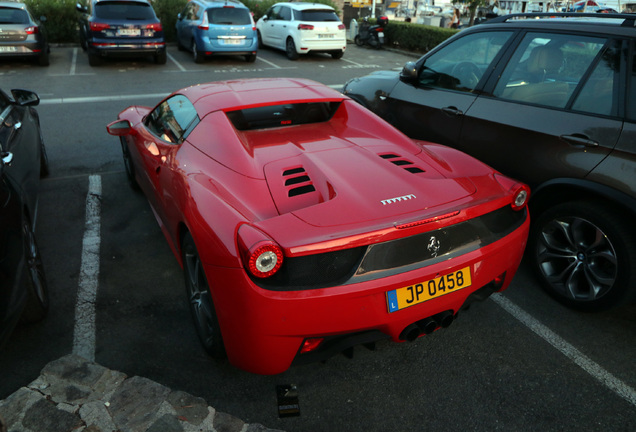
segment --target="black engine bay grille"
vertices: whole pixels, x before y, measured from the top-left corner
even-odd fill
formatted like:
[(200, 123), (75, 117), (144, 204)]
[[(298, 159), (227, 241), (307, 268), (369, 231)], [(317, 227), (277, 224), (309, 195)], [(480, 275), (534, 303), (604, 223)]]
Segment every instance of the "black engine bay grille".
[(367, 246), (326, 253), (298, 257), (286, 258), (279, 272), (270, 278), (264, 279), (252, 278), (253, 282), (262, 288), (274, 291), (294, 291), (316, 289), (355, 283), (381, 278), (409, 271), (473, 251), (499, 240), (520, 227), (527, 217), (527, 210), (515, 211), (508, 205), (497, 210), (461, 223), (425, 233)]

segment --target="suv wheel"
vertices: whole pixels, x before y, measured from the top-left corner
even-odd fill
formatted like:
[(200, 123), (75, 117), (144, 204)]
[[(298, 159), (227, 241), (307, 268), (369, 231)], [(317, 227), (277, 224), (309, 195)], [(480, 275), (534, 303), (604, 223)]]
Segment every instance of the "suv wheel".
[(154, 56), (154, 62), (157, 64), (162, 65), (166, 64), (167, 60), (167, 53), (165, 50), (158, 53)]
[(296, 60), (299, 58), (299, 54), (297, 53), (296, 48), (294, 41), (291, 37), (289, 37), (286, 42), (286, 54), (289, 60)]
[(200, 64), (204, 62), (204, 55), (201, 54), (197, 49), (196, 41), (192, 40), (191, 50), (193, 54), (193, 59), (195, 63)]
[(102, 59), (99, 56), (99, 55), (89, 52), (88, 55), (89, 65), (92, 66), (98, 66), (102, 63)]
[(580, 202), (564, 202), (546, 210), (534, 221), (529, 241), (529, 249), (534, 268), (548, 293), (567, 306), (582, 311), (599, 311), (630, 302), (636, 295), (636, 244), (636, 240), (633, 231), (619, 215), (621, 212), (598, 202)]
[(331, 54), (332, 58), (335, 59), (340, 59), (343, 57), (344, 53), (344, 51), (340, 50), (336, 50), (338, 51), (332, 51)]

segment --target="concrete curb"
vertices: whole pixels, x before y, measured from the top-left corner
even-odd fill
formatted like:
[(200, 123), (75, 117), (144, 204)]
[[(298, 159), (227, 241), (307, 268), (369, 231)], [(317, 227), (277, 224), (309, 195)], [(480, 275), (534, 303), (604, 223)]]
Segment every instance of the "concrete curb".
[(0, 418), (5, 423), (0, 425), (0, 432), (120, 432), (200, 432), (204, 431), (243, 432), (278, 432), (258, 424), (248, 424), (237, 418), (208, 406), (205, 400), (180, 391), (175, 391), (143, 377), (128, 377), (123, 373), (111, 370), (76, 355), (68, 355), (46, 365), (38, 378), (27, 386), (21, 388), (0, 403)]

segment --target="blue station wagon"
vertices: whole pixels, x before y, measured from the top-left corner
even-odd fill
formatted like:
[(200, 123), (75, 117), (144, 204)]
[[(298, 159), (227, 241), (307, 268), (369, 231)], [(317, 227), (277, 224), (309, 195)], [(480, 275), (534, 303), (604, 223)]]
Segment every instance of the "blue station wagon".
[(188, 3), (178, 17), (176, 28), (179, 49), (187, 49), (192, 51), (195, 63), (202, 63), (206, 57), (217, 55), (242, 55), (249, 62), (255, 61), (257, 52), (258, 42), (255, 24), (249, 10), (243, 3), (234, 0), (222, 1), (205, 1), (195, 0)]

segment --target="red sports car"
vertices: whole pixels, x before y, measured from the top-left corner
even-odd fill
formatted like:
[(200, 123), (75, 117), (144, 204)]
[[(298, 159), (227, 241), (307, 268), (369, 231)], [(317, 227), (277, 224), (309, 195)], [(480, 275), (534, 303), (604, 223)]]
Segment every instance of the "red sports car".
[(227, 356), (234, 366), (260, 374), (280, 374), (292, 365), (321, 360), (359, 344), (369, 345), (383, 338), (407, 342), (449, 325), (462, 308), (508, 286), (519, 265), (528, 235), (528, 188), (459, 151), (431, 143), (413, 141), (346, 96), (317, 82), (301, 79), (256, 79), (216, 82), (192, 86), (173, 93), (154, 108), (132, 106), (119, 114), (118, 120), (106, 126), (110, 134), (120, 136), (127, 175), (132, 185), (143, 190), (169, 243), (184, 271), (186, 290), (196, 329), (206, 351), (214, 357)]

